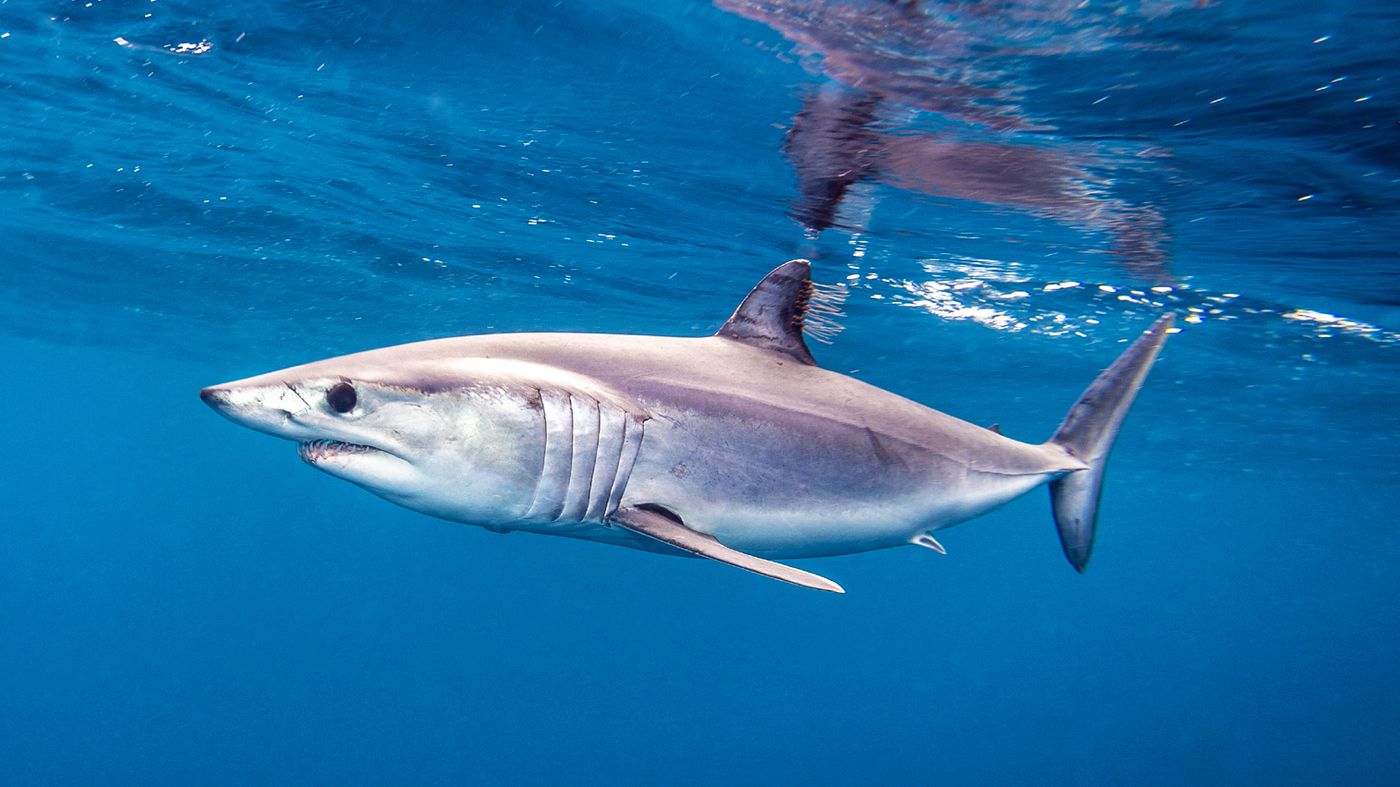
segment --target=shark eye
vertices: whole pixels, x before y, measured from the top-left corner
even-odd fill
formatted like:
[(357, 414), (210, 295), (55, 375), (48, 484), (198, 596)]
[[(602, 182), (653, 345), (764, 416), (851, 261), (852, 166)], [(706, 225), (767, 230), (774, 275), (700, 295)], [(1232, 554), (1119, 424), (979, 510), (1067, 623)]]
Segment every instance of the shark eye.
[(357, 394), (355, 388), (347, 382), (339, 382), (327, 390), (326, 395), (327, 402), (332, 409), (339, 413), (349, 413), (357, 404)]

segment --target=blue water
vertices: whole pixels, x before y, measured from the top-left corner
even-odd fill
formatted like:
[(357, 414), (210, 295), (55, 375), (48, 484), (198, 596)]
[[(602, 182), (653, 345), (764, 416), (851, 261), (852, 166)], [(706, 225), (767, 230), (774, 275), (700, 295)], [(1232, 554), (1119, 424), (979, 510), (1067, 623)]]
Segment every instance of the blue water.
[[(1400, 13), (1386, 3), (1144, 2), (1078, 9), (1079, 2), (813, 4), (599, 0), (586, 3), (248, 2), (7, 2), (0, 2), (0, 382), (0, 780), (9, 783), (255, 783), (1380, 784), (1400, 782), (1399, 660), (1400, 354)], [(912, 548), (800, 563), (845, 585), (844, 597), (792, 588), (724, 567), (575, 541), (488, 532), (418, 516), (301, 465), (292, 446), (231, 425), (197, 400), (199, 387), (344, 352), (438, 336), (541, 329), (700, 335), (714, 330), (762, 273), (799, 252), (814, 257), (817, 279), (848, 284), (844, 333), (814, 350), (821, 364), (1025, 440), (1044, 440), (1082, 388), (1157, 313), (1183, 316), (1124, 428), (1111, 464), (1094, 564), (1080, 577), (1062, 560), (1043, 492), (940, 535), (949, 556)], [(880, 99), (875, 131), (920, 151), (903, 172), (893, 154), (841, 201), (841, 222), (816, 236), (792, 218), (798, 187), (784, 138), (805, 98), (823, 89), (870, 91)], [(1051, 176), (986, 174), (1009, 156)]]

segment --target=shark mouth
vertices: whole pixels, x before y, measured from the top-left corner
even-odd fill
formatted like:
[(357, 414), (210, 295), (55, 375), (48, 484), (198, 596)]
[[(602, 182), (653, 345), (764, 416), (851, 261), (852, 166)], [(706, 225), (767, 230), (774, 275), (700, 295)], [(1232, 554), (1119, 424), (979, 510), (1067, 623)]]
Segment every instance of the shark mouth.
[(328, 458), (348, 455), (372, 453), (380, 453), (380, 449), (365, 445), (323, 439), (300, 443), (298, 450), (299, 454), (303, 461), (312, 464)]

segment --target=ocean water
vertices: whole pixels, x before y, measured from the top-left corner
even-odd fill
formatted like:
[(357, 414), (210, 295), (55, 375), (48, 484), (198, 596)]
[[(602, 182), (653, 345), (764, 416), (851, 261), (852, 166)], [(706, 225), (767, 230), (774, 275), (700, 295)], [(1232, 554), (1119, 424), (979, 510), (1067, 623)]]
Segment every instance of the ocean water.
[[(713, 784), (1393, 784), (1400, 780), (1400, 582), (1400, 257), (1400, 11), (1381, 2), (892, 3), (508, 2), (0, 1), (0, 342), (5, 416), (0, 425), (0, 781), (9, 784)], [(939, 535), (949, 555), (908, 548), (796, 563), (840, 581), (847, 595), (816, 594), (720, 566), (563, 539), (496, 533), (422, 517), (301, 465), (293, 446), (228, 424), (198, 401), (200, 387), (331, 355), (426, 338), (498, 331), (563, 330), (689, 335), (712, 333), (763, 272), (796, 255), (812, 257), (817, 280), (847, 285), (843, 332), (813, 349), (821, 364), (1026, 441), (1044, 440), (1085, 385), (1157, 314), (1182, 318), (1122, 430), (1109, 470), (1094, 561), (1082, 577), (1063, 561), (1043, 491)]]

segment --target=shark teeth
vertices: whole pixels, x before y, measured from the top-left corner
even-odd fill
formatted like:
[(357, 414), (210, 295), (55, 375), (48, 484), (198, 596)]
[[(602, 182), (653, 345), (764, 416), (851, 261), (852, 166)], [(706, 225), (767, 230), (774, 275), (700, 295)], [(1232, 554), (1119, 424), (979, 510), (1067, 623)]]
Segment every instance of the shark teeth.
[(303, 461), (313, 464), (328, 457), (351, 454), (360, 454), (379, 450), (372, 447), (358, 444), (323, 439), (304, 442), (299, 445), (298, 452)]

